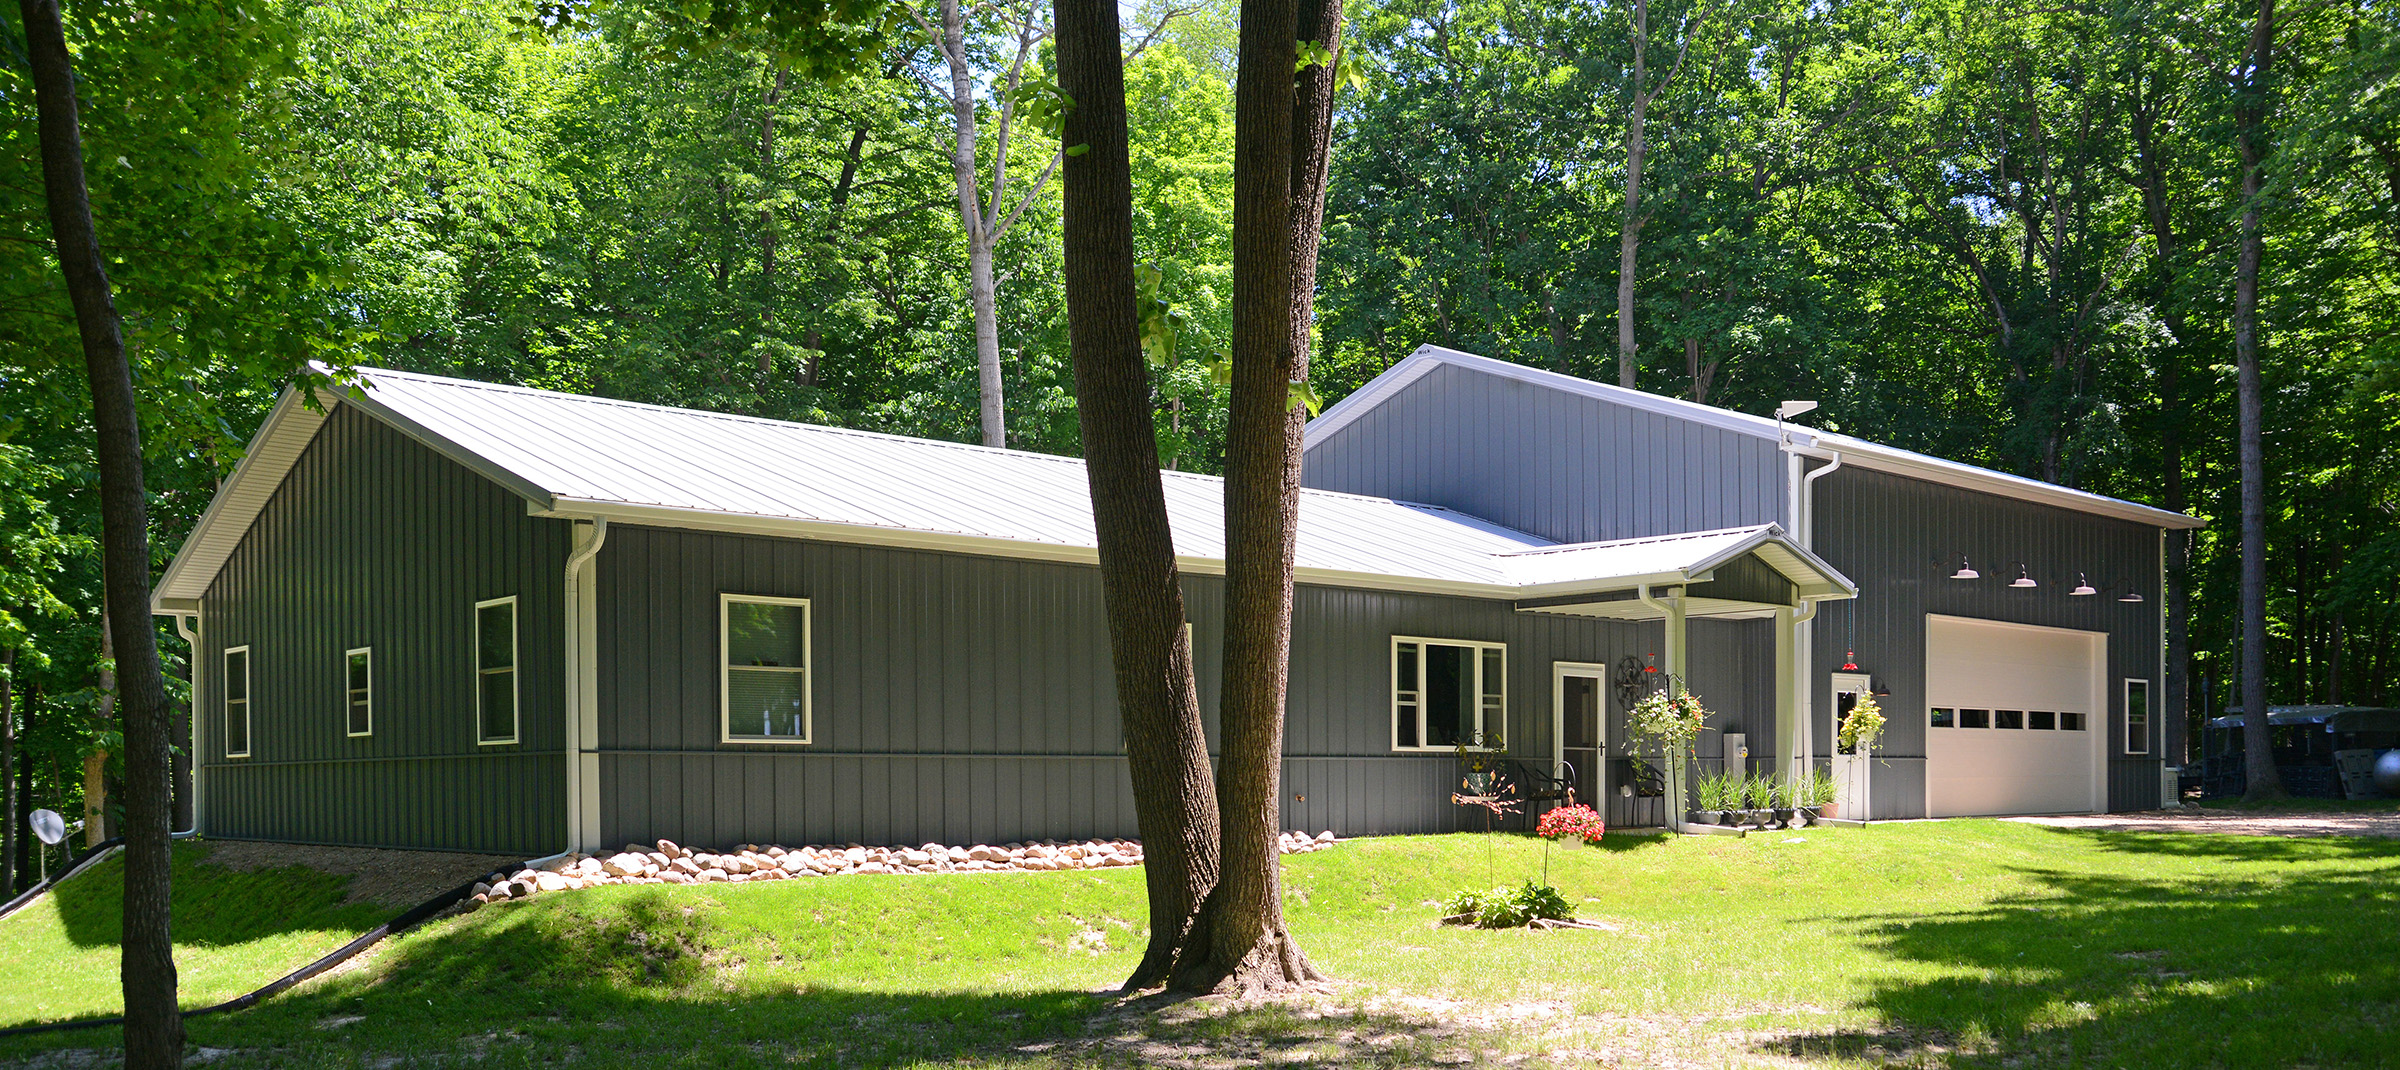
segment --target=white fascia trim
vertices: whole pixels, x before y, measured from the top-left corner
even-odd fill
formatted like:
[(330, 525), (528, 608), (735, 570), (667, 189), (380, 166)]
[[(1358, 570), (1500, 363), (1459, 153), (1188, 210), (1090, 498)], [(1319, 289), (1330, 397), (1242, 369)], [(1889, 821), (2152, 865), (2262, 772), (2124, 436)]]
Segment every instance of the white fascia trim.
[[(604, 520), (617, 524), (807, 539), (838, 543), (1096, 566), (1099, 558), (1096, 548), (972, 535), (561, 497), (548, 508), (528, 506), (528, 515), (565, 520)], [(1307, 585), (1504, 600), (1615, 592), (1642, 584), (1677, 585), (1705, 580), (1705, 571), (1689, 570), (1628, 577), (1603, 577), (1527, 585), (1395, 575), (1306, 567), (1295, 569), (1295, 582)], [(1178, 571), (1195, 575), (1223, 575), (1225, 568), (1222, 559), (1177, 555)], [(1803, 598), (1843, 598), (1855, 595), (1855, 588), (1816, 591), (1815, 586), (1803, 586)], [(1827, 566), (1828, 576), (1841, 583), (1848, 582)]]
[(1445, 363), (1537, 386), (1615, 403), (1638, 410), (1779, 442), (1786, 433), (1796, 447), (1839, 450), (1858, 466), (1951, 486), (2167, 528), (2190, 529), (2206, 526), (2206, 522), (2194, 517), (1892, 447), (1845, 435), (1820, 432), (1767, 418), (1597, 382), (1432, 345), (1422, 345), (1409, 356), (1307, 424), (1304, 450), (1352, 423), (1386, 399)]
[(326, 405), (322, 412), (307, 408), (303, 392), (288, 387), (272, 408), (233, 469), (220, 486), (206, 511), (183, 541), (153, 590), (153, 614), (196, 613), (198, 602), (239, 541), (340, 401), (340, 396), (328, 391), (319, 395)]

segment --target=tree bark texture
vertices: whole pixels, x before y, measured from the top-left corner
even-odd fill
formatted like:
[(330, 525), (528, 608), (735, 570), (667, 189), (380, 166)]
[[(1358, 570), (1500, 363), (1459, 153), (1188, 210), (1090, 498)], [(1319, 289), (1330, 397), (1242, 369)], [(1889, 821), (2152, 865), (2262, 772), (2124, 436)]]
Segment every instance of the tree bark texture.
[(1295, 131), (1309, 129), (1321, 141), (1329, 128), (1314, 116), (1313, 96), (1297, 89), (1311, 75), (1322, 78), (1329, 99), (1333, 70), (1317, 66), (1295, 79), (1296, 40), (1306, 32), (1323, 41), (1339, 30), (1339, 7), (1306, 0), (1245, 0), (1241, 8), (1236, 94), (1232, 389), (1226, 441), (1226, 630), (1220, 720), (1223, 743), (1217, 786), (1222, 834), (1222, 870), (1176, 963), (1171, 987), (1191, 993), (1231, 985), (1245, 991), (1274, 990), (1319, 976), (1286, 932), (1282, 918), (1279, 852), (1281, 773), (1302, 417), (1292, 399), (1292, 383), (1305, 377), (1308, 301), (1297, 296), (1315, 268), (1295, 263), (1299, 244), (1314, 249), (1315, 226), (1297, 200), (1304, 195), (1320, 206), (1323, 161), (1297, 149)]
[(56, 0), (20, 0), (30, 72), (35, 91), (44, 186), (54, 239), (81, 340), (92, 398), (102, 522), (104, 600), (116, 656), (126, 771), (125, 879), (121, 971), (125, 1013), (124, 1038), (127, 1070), (167, 1070), (181, 1066), (184, 1031), (177, 1003), (170, 914), (168, 709), (150, 612), (150, 566), (142, 452), (131, 372), (90, 210), (73, 73)]
[(2243, 200), (2235, 278), (2234, 339), (2237, 373), (2241, 545), (2240, 604), (2242, 638), (2240, 671), (2245, 720), (2245, 799), (2281, 799), (2286, 793), (2273, 760), (2267, 687), (2266, 570), (2266, 493), (2263, 453), (2263, 388), (2259, 363), (2258, 290), (2264, 250), (2260, 202), (2267, 134), (2265, 127), (2271, 103), (2269, 82), (2275, 30), (2274, 0), (2260, 0), (2248, 51), (2235, 77), (2238, 91), (2236, 110)]
[(1626, 136), (1625, 201), (1620, 233), (1620, 255), (1617, 299), (1618, 385), (1629, 389), (1636, 387), (1637, 371), (1635, 331), (1635, 283), (1638, 260), (1641, 186), (1645, 156), (1645, 116), (1650, 98), (1646, 82), (1647, 0), (1634, 0), (1633, 95)]
[(17, 655), (15, 648), (0, 650), (0, 900), (13, 896), (17, 887), (17, 843), (21, 827), (14, 817), (17, 812), (15, 771), (17, 763), (13, 676)]
[(1140, 348), (1132, 232), (1132, 199), (1118, 7), (1113, 0), (1058, 0), (1056, 49), (1060, 86), (1077, 104), (1065, 120), (1063, 142), (1088, 148), (1063, 162), (1064, 279), (1070, 343), (1121, 718), (1145, 863), (1151, 930), (1148, 949), (1123, 988), (1134, 991), (1163, 984), (1200, 903), (1218, 879), (1218, 817), (1158, 456), (1148, 368)]
[[(105, 750), (97, 750), (84, 756), (84, 837), (86, 850), (93, 849), (110, 837), (106, 764), (110, 753)], [(106, 733), (118, 715), (118, 684), (114, 665), (115, 653), (112, 631), (112, 616), (104, 605), (101, 619), (100, 666), (96, 674), (93, 730)]]

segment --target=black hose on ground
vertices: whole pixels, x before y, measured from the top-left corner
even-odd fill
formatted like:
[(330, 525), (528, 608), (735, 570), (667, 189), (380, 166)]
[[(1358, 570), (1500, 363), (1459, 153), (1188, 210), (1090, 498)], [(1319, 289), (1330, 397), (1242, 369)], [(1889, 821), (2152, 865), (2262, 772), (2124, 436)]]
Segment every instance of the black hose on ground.
[[(364, 951), (388, 937), (406, 931), (472, 896), (475, 881), (470, 881), (415, 906), (318, 959), (255, 990), (214, 1005), (182, 1012), (184, 1019), (247, 1008), (321, 974)], [(102, 1018), (69, 1020), (0, 1029), (0, 1038), (122, 1024), (122, 1015)], [(69, 875), (64, 873), (42, 887), (48, 888)], [(85, 857), (96, 857), (101, 851), (96, 849)]]
[(73, 857), (59, 873), (39, 883), (0, 907), (0, 919), (9, 916), (44, 893), (106, 855), (112, 849), (125, 843), (121, 837), (105, 839), (78, 856)]

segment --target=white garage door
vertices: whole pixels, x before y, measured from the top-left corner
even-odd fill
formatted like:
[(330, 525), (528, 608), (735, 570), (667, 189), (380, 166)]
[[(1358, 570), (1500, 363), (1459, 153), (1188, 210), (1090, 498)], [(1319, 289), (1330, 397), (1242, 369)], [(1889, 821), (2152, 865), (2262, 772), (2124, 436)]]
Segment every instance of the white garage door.
[(2105, 635), (1929, 614), (1927, 624), (1927, 805), (1932, 816), (2089, 812), (2105, 809), (2105, 782), (2102, 776), (2105, 714)]

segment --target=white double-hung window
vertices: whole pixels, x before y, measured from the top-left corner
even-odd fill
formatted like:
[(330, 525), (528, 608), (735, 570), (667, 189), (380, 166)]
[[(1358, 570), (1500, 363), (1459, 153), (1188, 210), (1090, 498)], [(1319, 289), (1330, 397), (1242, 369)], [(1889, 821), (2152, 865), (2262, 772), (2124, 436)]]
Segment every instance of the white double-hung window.
[(804, 744), (811, 741), (810, 602), (804, 599), (725, 594), (721, 596), (721, 738), (722, 742)]
[(512, 744), (518, 742), (519, 704), (516, 596), (511, 596), (475, 603), (475, 636), (477, 728), (479, 745)]
[(344, 672), (347, 707), (346, 735), (350, 737), (363, 737), (372, 735), (372, 648), (363, 647), (346, 651), (344, 655)]
[(228, 648), (223, 652), (224, 675), (222, 683), (224, 744), (226, 758), (248, 757), (250, 753), (250, 648), (245, 645)]
[(1506, 710), (1507, 653), (1505, 644), (1402, 636), (1392, 637), (1392, 745), (1395, 750), (1445, 750), (1461, 745), (1496, 748), (1502, 743)]

